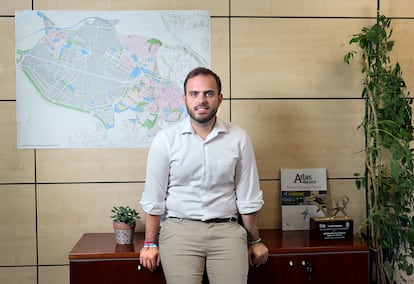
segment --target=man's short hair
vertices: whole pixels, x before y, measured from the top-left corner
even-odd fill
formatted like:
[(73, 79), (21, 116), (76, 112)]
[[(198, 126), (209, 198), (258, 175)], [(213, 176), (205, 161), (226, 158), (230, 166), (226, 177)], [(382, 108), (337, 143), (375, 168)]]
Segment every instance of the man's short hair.
[(211, 76), (215, 79), (217, 86), (218, 94), (221, 94), (221, 81), (218, 75), (211, 70), (207, 68), (203, 67), (197, 67), (195, 68), (189, 72), (185, 79), (184, 84), (184, 96), (186, 93), (186, 89), (187, 81), (192, 78), (198, 76), (198, 75)]

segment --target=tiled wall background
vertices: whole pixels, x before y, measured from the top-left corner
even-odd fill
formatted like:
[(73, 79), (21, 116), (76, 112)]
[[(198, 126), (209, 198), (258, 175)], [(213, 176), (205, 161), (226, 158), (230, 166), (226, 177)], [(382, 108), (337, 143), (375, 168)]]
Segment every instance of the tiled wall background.
[[(362, 120), (364, 109), (363, 102), (360, 98), (361, 86), (360, 67), (355, 63), (350, 66), (345, 65), (342, 60), (344, 54), (352, 48), (347, 44), (351, 35), (359, 32), (361, 27), (374, 23), (377, 1), (344, 0), (213, 0), (207, 1), (135, 0), (1, 0), (0, 5), (0, 215), (0, 283), (56, 284), (69, 282), (68, 253), (84, 232), (111, 232), (110, 207), (117, 204), (131, 205), (141, 211), (138, 202), (144, 186), (146, 149), (112, 149), (16, 150), (14, 30), (14, 9), (55, 10), (160, 10), (201, 9), (211, 11), (212, 67), (223, 79), (225, 101), (220, 111), (220, 117), (234, 122), (246, 129), (254, 143), (265, 202), (260, 218), (260, 228), (281, 228), (280, 201), (280, 169), (299, 167), (326, 167), (328, 171), (328, 185), (332, 195), (348, 195), (351, 199), (349, 211), (358, 227), (365, 214), (365, 194), (355, 189), (353, 173), (363, 169), (363, 133), (356, 128)], [(392, 18), (396, 43), (394, 54), (402, 66), (408, 87), (414, 88), (414, 3), (410, 0), (381, 0), (381, 12)], [(138, 225), (139, 232), (144, 229), (142, 219)]]

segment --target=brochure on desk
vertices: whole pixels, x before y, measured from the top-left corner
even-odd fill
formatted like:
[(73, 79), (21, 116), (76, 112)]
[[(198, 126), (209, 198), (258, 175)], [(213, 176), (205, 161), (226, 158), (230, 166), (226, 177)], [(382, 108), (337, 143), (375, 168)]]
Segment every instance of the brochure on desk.
[(281, 196), (282, 218), (282, 230), (310, 230), (310, 217), (323, 217), (324, 215), (321, 211), (317, 211), (318, 207), (305, 198), (313, 194), (317, 194), (320, 196), (327, 196), (327, 191), (326, 168), (305, 168), (303, 169), (281, 169)]

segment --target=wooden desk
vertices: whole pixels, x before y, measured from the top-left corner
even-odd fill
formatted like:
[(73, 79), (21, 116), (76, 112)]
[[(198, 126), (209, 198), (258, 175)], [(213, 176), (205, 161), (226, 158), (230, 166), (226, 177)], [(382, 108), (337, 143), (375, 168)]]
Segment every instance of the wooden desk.
[[(302, 231), (261, 230), (261, 236), (271, 252), (267, 264), (256, 268), (250, 268), (248, 284), (263, 283), (337, 283), (341, 284), (356, 283), (369, 283), (369, 247), (357, 240), (349, 241), (327, 241), (319, 242), (309, 240), (309, 231)], [(161, 269), (153, 273), (140, 267), (139, 262), (139, 251), (143, 244), (143, 233), (136, 233), (133, 245), (117, 245), (113, 233), (84, 234), (69, 254), (70, 270), (70, 284), (95, 283), (103, 284), (122, 283), (164, 284), (165, 280)]]

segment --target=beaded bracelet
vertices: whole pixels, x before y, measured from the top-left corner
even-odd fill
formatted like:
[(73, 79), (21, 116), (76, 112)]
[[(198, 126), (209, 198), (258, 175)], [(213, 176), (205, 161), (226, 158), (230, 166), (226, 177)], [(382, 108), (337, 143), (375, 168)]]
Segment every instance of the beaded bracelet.
[(252, 245), (257, 244), (262, 242), (262, 239), (259, 237), (258, 239), (254, 240), (248, 242), (248, 245)]
[(158, 247), (157, 243), (151, 242), (144, 242), (144, 243), (143, 247), (146, 248), (152, 248), (150, 247), (154, 248)]

